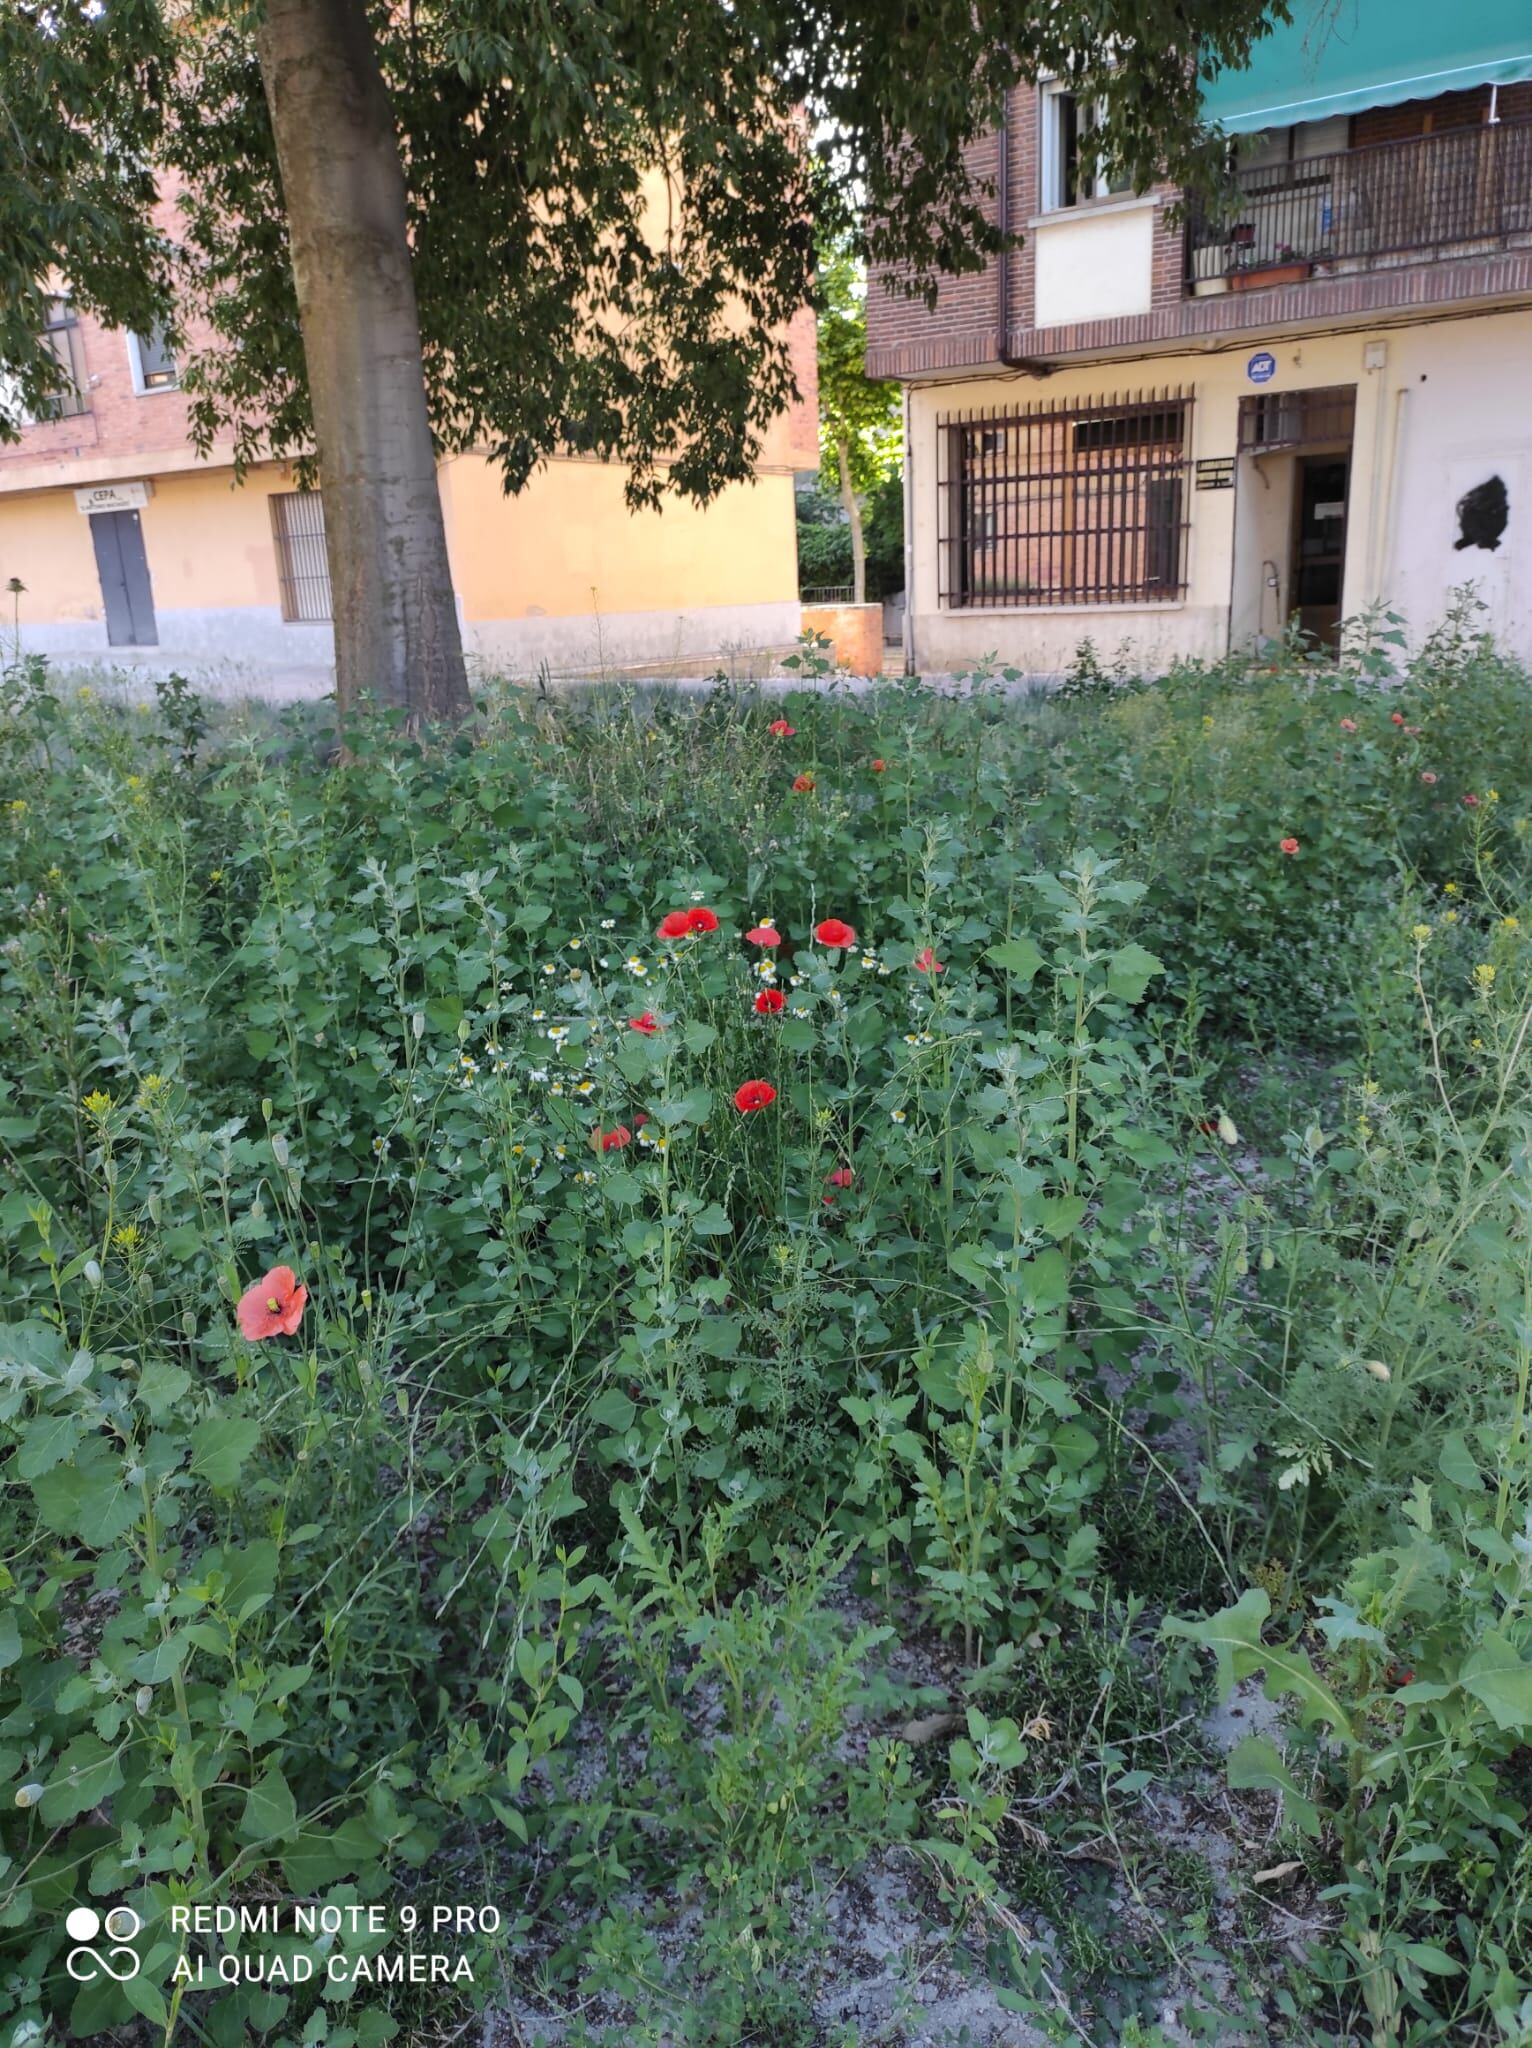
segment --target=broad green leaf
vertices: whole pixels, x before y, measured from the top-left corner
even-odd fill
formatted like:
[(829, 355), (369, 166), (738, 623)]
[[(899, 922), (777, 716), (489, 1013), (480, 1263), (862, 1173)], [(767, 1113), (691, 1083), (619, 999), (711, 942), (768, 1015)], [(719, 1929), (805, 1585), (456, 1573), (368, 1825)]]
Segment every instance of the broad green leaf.
[(1322, 1832), (1317, 1807), (1297, 1786), (1277, 1746), (1266, 1736), (1252, 1734), (1243, 1738), (1230, 1753), (1227, 1762), (1228, 1782), (1233, 1789), (1256, 1789), (1277, 1792), (1285, 1799), (1288, 1816), (1306, 1833), (1315, 1838)]
[(1280, 1645), (1268, 1646), (1261, 1641), (1261, 1629), (1271, 1612), (1269, 1596), (1260, 1588), (1251, 1588), (1233, 1606), (1200, 1621), (1186, 1621), (1172, 1616), (1163, 1623), (1163, 1633), (1200, 1642), (1214, 1653), (1221, 1695), (1226, 1699), (1236, 1681), (1264, 1671), (1264, 1694), (1273, 1701), (1291, 1693), (1299, 1700), (1299, 1720), (1306, 1725), (1315, 1720), (1326, 1721), (1349, 1742), (1351, 1735), (1348, 1713), (1302, 1653)]
[(635, 1403), (617, 1388), (608, 1388), (593, 1402), (589, 1412), (591, 1421), (620, 1435), (630, 1429), (637, 1412)]
[(1478, 1464), (1472, 1455), (1461, 1432), (1451, 1431), (1444, 1437), (1438, 1461), (1439, 1468), (1443, 1476), (1466, 1491), (1483, 1491), (1483, 1483)]
[(38, 1809), (45, 1824), (59, 1827), (95, 1807), (121, 1787), (124, 1780), (116, 1752), (92, 1732), (77, 1734), (52, 1768)]
[(1486, 1708), (1501, 1731), (1532, 1735), (1532, 1665), (1524, 1661), (1515, 1645), (1497, 1631), (1486, 1632), (1458, 1674), (1462, 1687)]
[(1135, 942), (1131, 942), (1112, 953), (1108, 961), (1106, 986), (1109, 994), (1129, 1003), (1136, 1003), (1142, 998), (1150, 980), (1164, 971), (1163, 961)]
[(245, 1464), (255, 1447), (260, 1435), (259, 1423), (251, 1420), (215, 1415), (198, 1423), (189, 1432), (192, 1453), (190, 1470), (214, 1487), (227, 1488), (235, 1485)]
[(31, 1481), (71, 1458), (77, 1445), (85, 1433), (84, 1426), (74, 1414), (53, 1414), (36, 1417), (23, 1426), (16, 1464), (17, 1476)]
[(246, 1842), (262, 1842), (291, 1839), (297, 1828), (297, 1813), (294, 1797), (282, 1773), (272, 1764), (249, 1790), (237, 1831), (240, 1839)]
[(139, 1376), (137, 1395), (153, 1419), (158, 1420), (191, 1388), (191, 1377), (189, 1373), (163, 1359), (156, 1358), (146, 1362)]
[(1027, 936), (1021, 936), (989, 948), (985, 956), (1005, 971), (1023, 987), (1029, 986), (1044, 963), (1044, 955), (1033, 940)]

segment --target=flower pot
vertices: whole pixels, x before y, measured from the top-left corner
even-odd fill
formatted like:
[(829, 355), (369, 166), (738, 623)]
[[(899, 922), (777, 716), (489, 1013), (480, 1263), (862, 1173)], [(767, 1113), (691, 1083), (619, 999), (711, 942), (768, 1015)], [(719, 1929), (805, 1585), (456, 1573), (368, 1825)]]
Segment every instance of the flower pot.
[(1313, 265), (1307, 260), (1295, 260), (1278, 264), (1269, 264), (1235, 272), (1231, 280), (1232, 287), (1236, 292), (1275, 287), (1302, 282), (1310, 276)]

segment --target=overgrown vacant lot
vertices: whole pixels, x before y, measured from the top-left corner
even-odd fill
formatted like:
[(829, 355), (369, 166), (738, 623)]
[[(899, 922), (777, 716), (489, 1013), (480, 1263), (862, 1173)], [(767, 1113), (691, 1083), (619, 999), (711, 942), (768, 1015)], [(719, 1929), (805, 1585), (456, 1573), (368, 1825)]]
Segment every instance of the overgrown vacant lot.
[[(1343, 666), (1228, 666), (1143, 687), (1090, 676), (1049, 704), (897, 686), (851, 699), (811, 674), (786, 698), (488, 696), (478, 724), (441, 752), (364, 723), (341, 758), (310, 716), (206, 726), (195, 698), (55, 692), (40, 669), (9, 671), (0, 741), (4, 1555), (0, 2040), (14, 2048), (98, 2032), (141, 2043), (825, 2043), (1500, 2043), (1532, 2031), (1532, 1528), (1529, 1499), (1532, 685), (1456, 619), (1405, 666), (1386, 637)], [(135, 1913), (137, 1974), (77, 1981), (71, 1908)], [(178, 1932), (178, 1906), (271, 1907), (278, 1931)], [(294, 1900), (340, 1907), (330, 1937), (294, 1928)], [(410, 1953), (448, 1958), (448, 1982), (397, 1981)]]

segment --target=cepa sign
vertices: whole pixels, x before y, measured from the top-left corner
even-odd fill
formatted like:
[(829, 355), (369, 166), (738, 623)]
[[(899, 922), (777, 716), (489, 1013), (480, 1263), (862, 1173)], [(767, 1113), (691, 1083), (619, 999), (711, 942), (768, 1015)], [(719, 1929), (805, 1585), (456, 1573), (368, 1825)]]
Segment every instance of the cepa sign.
[(146, 506), (151, 492), (151, 486), (146, 480), (79, 488), (74, 493), (77, 509), (84, 514), (139, 510)]

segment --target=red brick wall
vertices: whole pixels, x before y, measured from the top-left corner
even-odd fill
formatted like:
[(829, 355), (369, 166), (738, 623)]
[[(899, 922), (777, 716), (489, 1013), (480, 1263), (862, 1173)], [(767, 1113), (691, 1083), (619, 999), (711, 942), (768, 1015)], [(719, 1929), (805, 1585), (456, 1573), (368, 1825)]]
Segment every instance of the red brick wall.
[[(943, 342), (945, 363), (981, 365), (997, 362), (998, 287), (992, 264), (981, 272), (941, 281), (935, 309), (928, 312), (924, 303), (892, 293), (875, 277), (868, 299), (869, 365), (878, 374), (878, 354), (915, 343)], [(1015, 353), (1027, 353), (1022, 338), (1035, 329), (1035, 255), (1027, 224), (1041, 209), (1040, 123), (1042, 94), (1037, 86), (1016, 87), (1008, 102), (1009, 215), (1011, 230), (1025, 239), (1008, 257), (1008, 348)], [(1184, 269), (1182, 229), (1168, 224), (1163, 206), (1156, 214), (1153, 261), (1153, 304), (1177, 303), (1182, 296)], [(995, 138), (991, 135), (972, 147), (967, 159), (975, 177), (995, 178), (998, 160)], [(1156, 187), (1157, 196), (1173, 197), (1174, 187)], [(994, 201), (986, 206), (987, 217), (995, 219)]]
[[(987, 265), (979, 272), (941, 279), (936, 304), (929, 312), (923, 300), (909, 298), (887, 285), (885, 272), (870, 279), (867, 304), (869, 355), (937, 335), (971, 342), (974, 352), (964, 359), (976, 363), (994, 360), (997, 307), (996, 284), (992, 265)], [(995, 179), (998, 151), (992, 134), (971, 147), (966, 158), (974, 179)], [(1013, 258), (1011, 302), (1013, 322), (1023, 323), (1019, 266)], [(985, 208), (992, 221), (996, 203), (992, 199)]]

